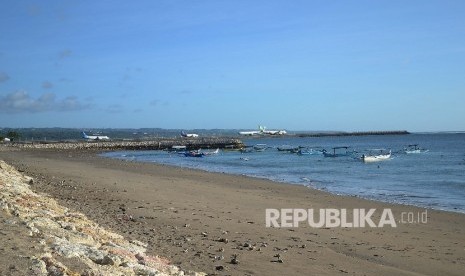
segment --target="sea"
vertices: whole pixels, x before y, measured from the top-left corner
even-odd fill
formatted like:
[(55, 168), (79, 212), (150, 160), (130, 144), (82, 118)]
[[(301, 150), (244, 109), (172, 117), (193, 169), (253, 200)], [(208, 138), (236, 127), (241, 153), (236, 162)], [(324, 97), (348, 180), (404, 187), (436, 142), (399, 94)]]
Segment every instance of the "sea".
[[(465, 213), (465, 133), (437, 133), (435, 134), (422, 134), (367, 136), (323, 137), (264, 137), (243, 139), (244, 143), (250, 148), (257, 144), (266, 144), (267, 148), (262, 152), (253, 151), (242, 153), (238, 151), (221, 151), (217, 154), (199, 158), (193, 157), (186, 157), (182, 154), (165, 151), (121, 151), (105, 153), (103, 156), (137, 162), (151, 162), (214, 172), (243, 175), (267, 179), (274, 181), (301, 185), (339, 195), (346, 195), (397, 204), (412, 205), (425, 208)], [(371, 163), (362, 163), (360, 156), (372, 149), (391, 149), (393, 158), (386, 161)], [(332, 158), (323, 156), (318, 150), (325, 149), (329, 152), (334, 147), (347, 146), (354, 153), (350, 156)], [(307, 147), (315, 150), (315, 154), (301, 155), (277, 150), (284, 145), (294, 147)], [(411, 144), (417, 144), (428, 152), (406, 154), (404, 148)]]

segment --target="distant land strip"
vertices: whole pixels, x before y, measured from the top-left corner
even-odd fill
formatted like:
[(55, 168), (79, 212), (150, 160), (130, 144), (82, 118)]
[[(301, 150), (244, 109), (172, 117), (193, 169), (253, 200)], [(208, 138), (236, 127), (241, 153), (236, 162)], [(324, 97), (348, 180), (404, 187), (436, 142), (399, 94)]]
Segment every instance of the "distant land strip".
[(394, 131), (374, 131), (352, 132), (331, 132), (309, 133), (303, 133), (295, 134), (295, 136), (300, 137), (316, 137), (337, 136), (358, 136), (379, 135), (404, 135), (409, 134), (411, 133), (405, 130), (396, 130)]

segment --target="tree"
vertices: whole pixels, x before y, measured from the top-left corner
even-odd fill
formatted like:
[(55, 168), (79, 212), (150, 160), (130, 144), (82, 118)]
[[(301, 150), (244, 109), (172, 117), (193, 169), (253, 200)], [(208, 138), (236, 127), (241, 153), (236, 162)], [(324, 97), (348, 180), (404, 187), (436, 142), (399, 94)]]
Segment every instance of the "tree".
[(12, 141), (16, 141), (18, 138), (19, 140), (20, 134), (15, 131), (9, 131), (7, 134), (7, 138), (11, 139)]

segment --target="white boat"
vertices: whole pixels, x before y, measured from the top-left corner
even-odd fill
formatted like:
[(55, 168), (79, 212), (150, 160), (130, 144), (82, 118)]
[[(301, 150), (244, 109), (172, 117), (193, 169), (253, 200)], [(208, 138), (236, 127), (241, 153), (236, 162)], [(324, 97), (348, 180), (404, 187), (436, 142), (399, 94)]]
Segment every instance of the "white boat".
[(253, 149), (258, 152), (262, 152), (266, 150), (269, 147), (265, 144), (257, 144), (253, 146)]
[(205, 155), (215, 155), (219, 153), (219, 148), (218, 148), (214, 151), (208, 151), (202, 153)]
[[(363, 154), (361, 158), (363, 162), (367, 163), (383, 161), (388, 160), (391, 158), (391, 151), (390, 149), (387, 153), (385, 149), (378, 149), (376, 150), (370, 150), (370, 153), (368, 154)], [(377, 154), (372, 154), (371, 152), (373, 151), (379, 151), (379, 153)]]
[(425, 153), (429, 151), (430, 150), (420, 148), (418, 144), (411, 144), (413, 145), (408, 145), (405, 149), (404, 147), (404, 152), (407, 154), (414, 154)]
[(185, 152), (187, 149), (187, 147), (185, 146), (178, 145), (174, 145), (169, 151), (181, 152)]

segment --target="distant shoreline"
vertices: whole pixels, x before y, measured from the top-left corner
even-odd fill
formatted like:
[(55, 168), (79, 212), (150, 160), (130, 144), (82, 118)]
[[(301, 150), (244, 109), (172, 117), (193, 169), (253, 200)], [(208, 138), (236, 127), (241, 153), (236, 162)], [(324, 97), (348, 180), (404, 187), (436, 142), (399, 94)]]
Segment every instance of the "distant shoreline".
[[(159, 134), (153, 133), (148, 136), (140, 136), (127, 137), (119, 132), (119, 136), (108, 131), (104, 134), (110, 136), (110, 140), (87, 140), (75, 137), (68, 138), (70, 134), (78, 131), (69, 129), (66, 135), (62, 134), (57, 130), (52, 139), (46, 139), (46, 133), (41, 133), (41, 129), (36, 129), (33, 137), (25, 131), (23, 135), (21, 130), (17, 130), (20, 135), (19, 140), (7, 144), (12, 145), (20, 145), (18, 146), (35, 144), (38, 145), (63, 143), (68, 144), (75, 144), (98, 143), (100, 146), (75, 146), (80, 149), (87, 148), (94, 148), (131, 149), (166, 149), (176, 145), (183, 145), (195, 147), (201, 146), (207, 148), (224, 148), (230, 146), (240, 148), (243, 144), (241, 139), (269, 137), (281, 138), (294, 137), (306, 138), (304, 137), (357, 136), (388, 135), (406, 135), (411, 133), (405, 130), (381, 131), (370, 131), (348, 132), (337, 131), (325, 132), (293, 132), (289, 134), (279, 135), (268, 134), (240, 135), (234, 130), (221, 134), (210, 132), (205, 133), (199, 132), (201, 137), (190, 138), (175, 136), (177, 135), (158, 136)], [(47, 132), (49, 138), (51, 133)], [(57, 148), (55, 146), (50, 147)]]
[(302, 137), (317, 137), (338, 136), (362, 136), (383, 135), (404, 135), (411, 134), (411, 133), (405, 130), (397, 130), (395, 131), (372, 131), (350, 132), (331, 132), (327, 133), (323, 132), (315, 133), (309, 133), (295, 134), (295, 136)]

